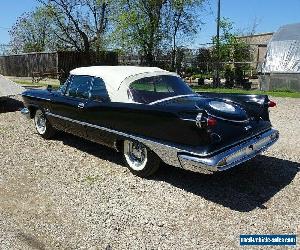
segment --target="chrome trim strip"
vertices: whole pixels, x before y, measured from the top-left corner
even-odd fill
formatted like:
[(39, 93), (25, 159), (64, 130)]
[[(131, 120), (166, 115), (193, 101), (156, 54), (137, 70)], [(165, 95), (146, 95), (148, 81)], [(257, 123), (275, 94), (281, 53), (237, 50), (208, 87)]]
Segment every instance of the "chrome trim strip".
[(27, 95), (22, 94), (23, 97), (26, 97), (39, 99), (49, 101), (51, 101), (51, 99), (39, 97), (35, 96)]
[(180, 118), (180, 120), (184, 121), (188, 121), (196, 123), (196, 120), (194, 119), (190, 119)]
[(166, 101), (178, 98), (192, 96), (198, 96), (198, 94), (189, 94), (185, 95), (180, 95), (169, 97), (159, 100), (149, 103), (149, 105), (152, 105)]
[(249, 119), (244, 120), (240, 121), (228, 119), (218, 116), (212, 114), (207, 112), (208, 115), (215, 118), (226, 121), (238, 123), (245, 123), (249, 122)]
[[(240, 121), (223, 118), (215, 115), (211, 115), (213, 114), (207, 112), (208, 115), (215, 118), (226, 121), (238, 123), (246, 123), (250, 121), (249, 119)], [(191, 119), (179, 118), (184, 121), (188, 121), (195, 122), (196, 124), (196, 120), (195, 119)]]

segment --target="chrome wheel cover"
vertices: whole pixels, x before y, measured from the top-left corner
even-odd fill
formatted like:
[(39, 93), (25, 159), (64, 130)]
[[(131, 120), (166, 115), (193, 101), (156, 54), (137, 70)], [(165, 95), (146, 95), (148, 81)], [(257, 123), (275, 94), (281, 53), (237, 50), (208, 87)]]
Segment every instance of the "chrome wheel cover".
[(46, 130), (47, 130), (46, 123), (46, 119), (44, 115), (41, 111), (37, 111), (36, 115), (35, 116), (35, 125), (36, 129), (38, 132), (38, 133), (42, 135), (45, 134)]
[(134, 142), (126, 140), (125, 142), (124, 140), (124, 155), (127, 162), (132, 169), (136, 171), (140, 171), (144, 169), (146, 165), (147, 161), (147, 149), (143, 144), (138, 142)]

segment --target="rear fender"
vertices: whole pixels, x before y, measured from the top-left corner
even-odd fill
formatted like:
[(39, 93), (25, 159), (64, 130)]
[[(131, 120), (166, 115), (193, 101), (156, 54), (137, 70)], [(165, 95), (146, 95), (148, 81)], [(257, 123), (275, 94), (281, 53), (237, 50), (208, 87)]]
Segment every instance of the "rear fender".
[(269, 108), (268, 104), (270, 100), (269, 99), (267, 95), (258, 95), (236, 94), (231, 94), (209, 93), (200, 93), (198, 94), (203, 95), (207, 97), (212, 97), (222, 99), (233, 102), (238, 104), (243, 108), (245, 109), (249, 116), (254, 118), (258, 120), (261, 119), (266, 120), (264, 121), (269, 121), (269, 112), (268, 108)]

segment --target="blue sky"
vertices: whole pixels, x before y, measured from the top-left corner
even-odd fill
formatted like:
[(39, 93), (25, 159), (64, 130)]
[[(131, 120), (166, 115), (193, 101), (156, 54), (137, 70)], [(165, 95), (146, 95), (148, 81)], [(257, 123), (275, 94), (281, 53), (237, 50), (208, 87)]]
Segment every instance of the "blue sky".
[(10, 27), (14, 24), (19, 16), (23, 13), (28, 11), (33, 10), (37, 3), (33, 0), (2, 0), (0, 4), (0, 44), (4, 44), (9, 42), (9, 36), (8, 31)]
[[(229, 18), (234, 22), (234, 27), (238, 30), (246, 30), (253, 26), (255, 19), (259, 22), (256, 31), (257, 33), (272, 32), (277, 30), (281, 26), (287, 24), (300, 22), (300, 0), (225, 0), (221, 0), (221, 16)], [(210, 4), (206, 6), (206, 10), (202, 13), (205, 24), (199, 34), (195, 42), (196, 44), (202, 42), (208, 42), (211, 36), (215, 35), (216, 31), (216, 23), (215, 23), (217, 12), (217, 0), (209, 0)]]
[[(258, 20), (257, 33), (269, 32), (276, 31), (281, 26), (285, 24), (300, 22), (300, 0), (222, 0), (222, 16), (230, 18), (234, 23), (235, 28), (239, 30), (246, 30), (251, 27), (255, 19)], [(33, 10), (36, 5), (37, 5), (35, 0), (2, 0), (0, 6), (0, 44), (4, 44), (9, 42), (8, 30), (16, 21), (18, 16), (27, 11)], [(208, 0), (210, 4), (205, 4), (205, 10), (200, 12), (196, 12), (195, 15), (199, 15), (204, 23), (201, 30), (193, 42), (192, 46), (195, 47), (202, 43), (210, 42), (211, 36), (215, 34), (216, 30), (215, 24), (217, 0)]]

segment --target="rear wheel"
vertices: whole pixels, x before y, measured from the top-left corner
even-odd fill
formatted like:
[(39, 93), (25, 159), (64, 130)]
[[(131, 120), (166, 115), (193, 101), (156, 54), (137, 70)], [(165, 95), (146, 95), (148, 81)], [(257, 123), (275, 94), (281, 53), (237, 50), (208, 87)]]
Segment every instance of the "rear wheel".
[(143, 144), (139, 142), (127, 140), (125, 140), (123, 145), (123, 149), (124, 159), (127, 166), (131, 172), (138, 176), (142, 177), (146, 177), (154, 174), (158, 169), (160, 165), (160, 160), (158, 156), (150, 150)]
[(50, 139), (55, 134), (55, 130), (51, 125), (47, 119), (45, 115), (42, 111), (38, 109), (35, 113), (34, 120), (35, 127), (39, 135), (46, 139)]

